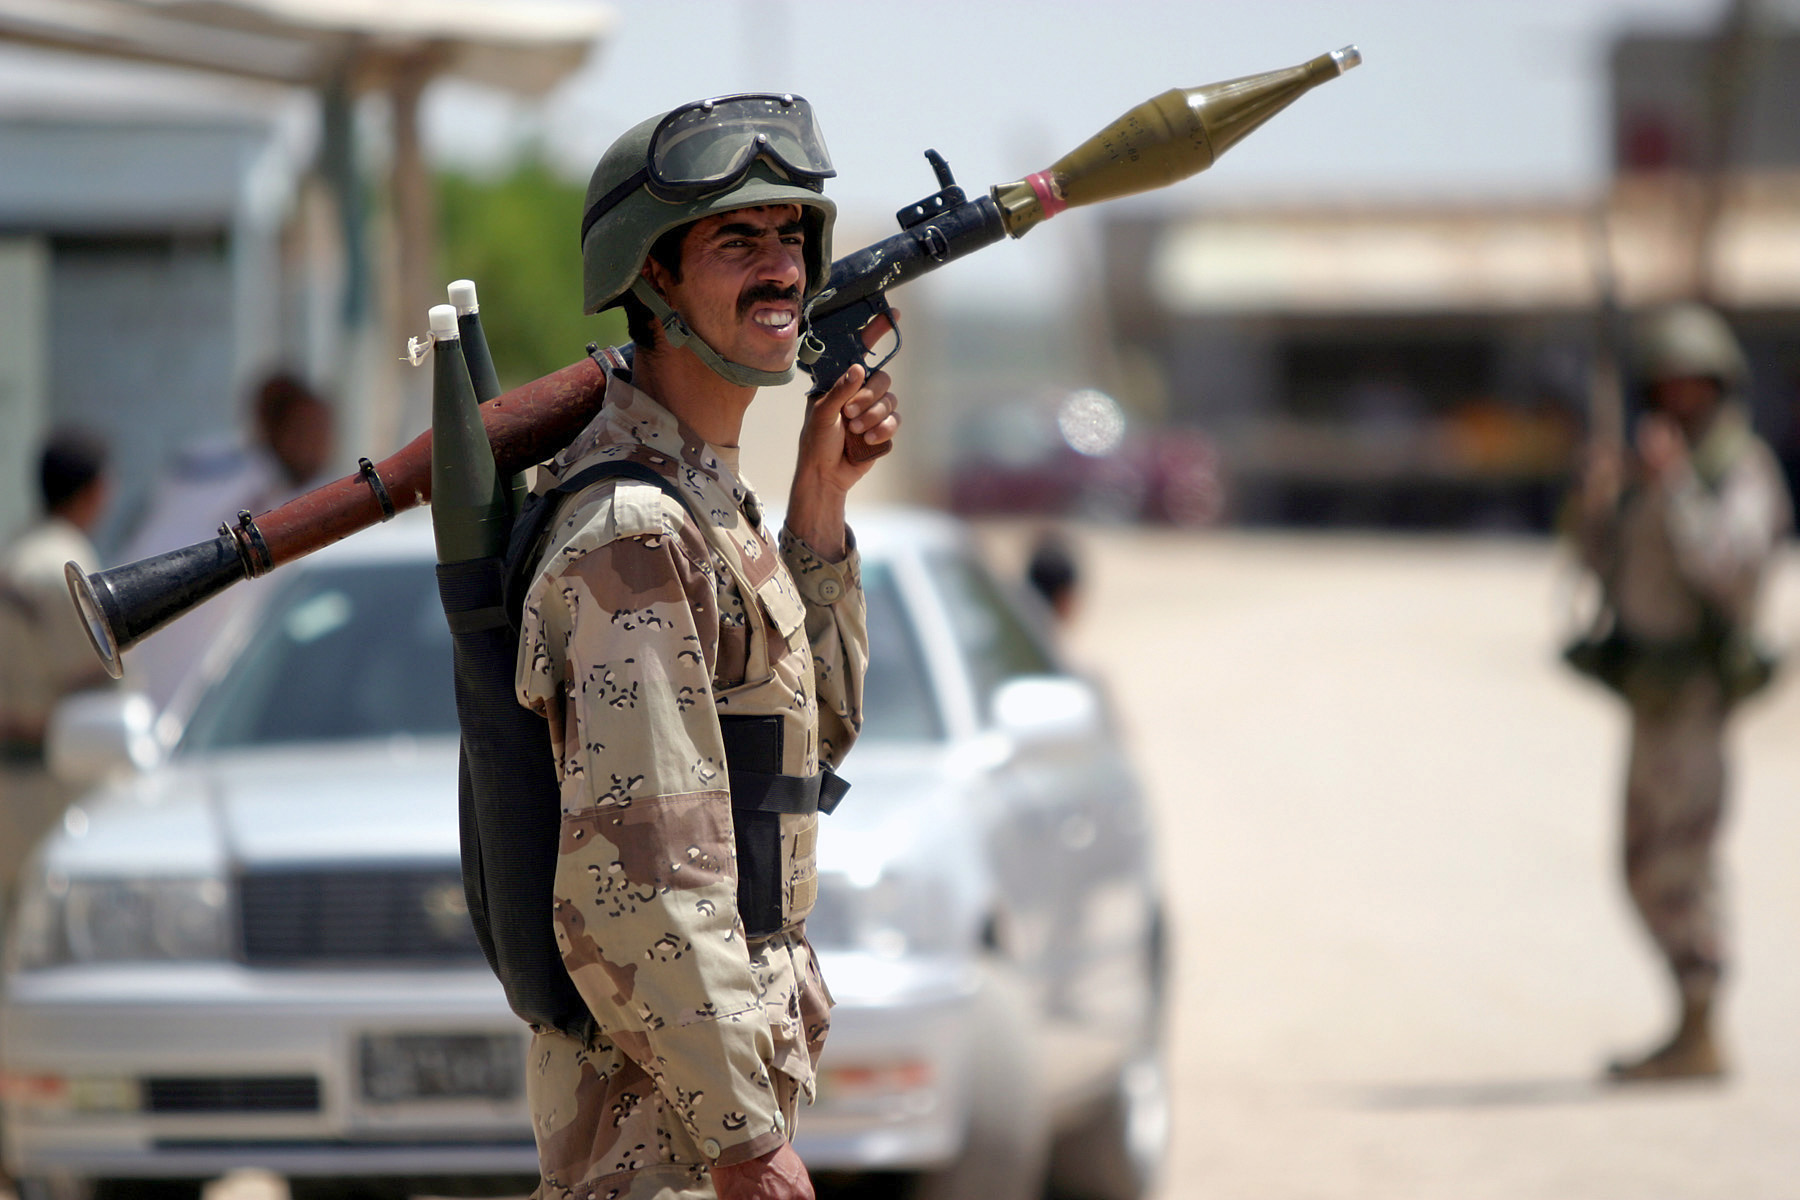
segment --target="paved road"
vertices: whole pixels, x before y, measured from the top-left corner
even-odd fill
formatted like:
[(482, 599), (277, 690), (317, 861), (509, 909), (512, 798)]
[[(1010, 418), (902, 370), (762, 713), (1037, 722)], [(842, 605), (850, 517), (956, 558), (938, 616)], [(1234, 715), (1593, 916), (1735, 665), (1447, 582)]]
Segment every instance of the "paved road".
[[(1738, 1071), (1727, 1085), (1617, 1091), (1593, 1083), (1606, 1055), (1647, 1045), (1667, 1018), (1664, 984), (1628, 909), (1613, 863), (1624, 722), (1602, 694), (1562, 671), (1552, 655), (1565, 576), (1551, 547), (1533, 542), (1118, 534), (1085, 530), (1092, 592), (1071, 640), (1079, 656), (1109, 677), (1158, 805), (1179, 950), (1175, 1032), (1176, 1146), (1162, 1200), (1253, 1196), (1259, 1200), (1605, 1200), (1800, 1197), (1800, 789), (1800, 684), (1790, 684), (1744, 714), (1728, 853), (1740, 965), (1729, 996), (1728, 1034)], [(1773, 627), (1800, 643), (1800, 560), (1783, 566)]]

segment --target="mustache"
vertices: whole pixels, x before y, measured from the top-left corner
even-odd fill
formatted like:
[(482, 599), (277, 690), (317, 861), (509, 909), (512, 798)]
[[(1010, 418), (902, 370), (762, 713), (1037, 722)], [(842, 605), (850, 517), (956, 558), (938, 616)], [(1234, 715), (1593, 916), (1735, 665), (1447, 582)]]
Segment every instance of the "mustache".
[(746, 315), (751, 307), (757, 303), (790, 301), (798, 303), (801, 293), (797, 286), (790, 285), (785, 287), (768, 283), (753, 285), (741, 295), (737, 308), (737, 314), (740, 318)]

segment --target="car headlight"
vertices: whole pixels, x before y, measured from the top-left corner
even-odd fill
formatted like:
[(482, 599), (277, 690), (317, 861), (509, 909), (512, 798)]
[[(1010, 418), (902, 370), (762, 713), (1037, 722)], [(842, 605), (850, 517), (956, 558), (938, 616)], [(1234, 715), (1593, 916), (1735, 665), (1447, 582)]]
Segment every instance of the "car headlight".
[(807, 938), (816, 948), (865, 952), (893, 960), (912, 954), (941, 954), (954, 948), (956, 935), (949, 895), (941, 883), (922, 875), (885, 872), (867, 882), (839, 872), (820, 872), (818, 899), (807, 921)]
[(218, 960), (226, 956), (229, 945), (227, 889), (223, 880), (209, 877), (112, 877), (85, 879), (53, 874), (23, 896), (15, 928), (15, 963), (21, 970), (79, 963)]

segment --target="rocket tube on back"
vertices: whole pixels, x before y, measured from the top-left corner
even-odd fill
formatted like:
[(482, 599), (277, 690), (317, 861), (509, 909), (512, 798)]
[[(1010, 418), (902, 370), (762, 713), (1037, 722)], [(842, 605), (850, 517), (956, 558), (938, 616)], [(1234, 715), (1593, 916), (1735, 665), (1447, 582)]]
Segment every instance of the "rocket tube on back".
[[(456, 322), (462, 344), (462, 352), (477, 404), (484, 404), (498, 396), (501, 390), (479, 311), (479, 302), (475, 283), (467, 278), (450, 282), (447, 289), (449, 301), (456, 311)], [(501, 480), (499, 485), (510, 511), (517, 513), (528, 491), (523, 473), (516, 473)]]
[(434, 364), (431, 472), (433, 525), (439, 562), (451, 563), (492, 556), (503, 551), (510, 521), (503, 493), (496, 490), (496, 465), (464, 358), (455, 307), (445, 304), (430, 309)]
[(1307, 91), (1361, 63), (1361, 53), (1351, 45), (1292, 67), (1189, 89), (1172, 89), (1136, 106), (1048, 168), (1022, 180), (994, 187), (993, 196), (1004, 216), (1008, 232), (1015, 238), (1066, 207), (1092, 204), (1168, 185), (1210, 168), (1216, 158)]
[(458, 328), (463, 348), (463, 354), (477, 402), (484, 403), (498, 396), (501, 391), (480, 316), (476, 286), (472, 280), (462, 279), (447, 285), (449, 301), (456, 311)]

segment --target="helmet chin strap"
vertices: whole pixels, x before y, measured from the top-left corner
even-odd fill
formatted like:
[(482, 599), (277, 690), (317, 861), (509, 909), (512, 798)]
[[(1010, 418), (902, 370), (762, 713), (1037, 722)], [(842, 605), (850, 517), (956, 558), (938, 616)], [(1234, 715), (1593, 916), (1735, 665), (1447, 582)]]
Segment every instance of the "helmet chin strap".
[(713, 372), (734, 385), (745, 387), (778, 386), (790, 382), (795, 374), (795, 367), (791, 365), (783, 371), (765, 371), (726, 359), (718, 353), (690, 328), (680, 314), (674, 310), (646, 279), (640, 275), (632, 283), (631, 290), (650, 310), (662, 326), (664, 335), (672, 347), (689, 349)]

